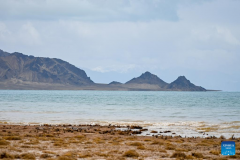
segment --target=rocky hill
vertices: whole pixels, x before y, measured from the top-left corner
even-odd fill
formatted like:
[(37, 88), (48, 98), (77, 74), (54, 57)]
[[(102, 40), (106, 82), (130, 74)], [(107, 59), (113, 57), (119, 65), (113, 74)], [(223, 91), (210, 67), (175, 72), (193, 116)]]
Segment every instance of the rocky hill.
[(147, 71), (138, 77), (132, 79), (128, 81), (124, 84), (116, 81), (106, 84), (94, 83), (87, 75), (84, 70), (82, 70), (67, 62), (60, 59), (54, 58), (49, 58), (29, 56), (18, 52), (10, 53), (0, 50), (0, 89), (30, 89), (59, 90), (122, 90), (126, 91), (130, 90), (135, 91), (207, 91), (203, 87), (197, 86), (193, 84), (183, 76), (178, 77), (175, 81), (169, 84), (165, 82), (157, 76)]
[(185, 76), (179, 76), (177, 79), (168, 85), (167, 85), (166, 89), (170, 90), (179, 91), (206, 91), (206, 89), (202, 87), (198, 86), (196, 86), (193, 84), (188, 80), (187, 80)]
[(108, 84), (109, 85), (121, 85), (122, 83), (115, 81), (113, 81)]
[(93, 81), (88, 77), (84, 71), (76, 67), (65, 61), (59, 59), (53, 58), (48, 58), (29, 56), (25, 55), (21, 53), (15, 52), (11, 54), (0, 50), (0, 81), (9, 81), (16, 80), (26, 82), (35, 82), (56, 84), (73, 85), (82, 85), (93, 84)]
[(169, 84), (167, 83), (162, 80), (157, 76), (147, 71), (147, 72), (144, 73), (140, 76), (136, 78), (134, 78), (124, 84), (144, 84), (157, 85), (161, 88), (164, 88)]

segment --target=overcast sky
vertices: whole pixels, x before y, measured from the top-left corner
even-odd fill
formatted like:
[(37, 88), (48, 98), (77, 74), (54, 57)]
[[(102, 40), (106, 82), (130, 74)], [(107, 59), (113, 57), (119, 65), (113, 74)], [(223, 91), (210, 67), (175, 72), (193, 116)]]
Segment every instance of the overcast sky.
[(240, 91), (240, 0), (194, 0), (17, 0), (0, 0), (0, 49), (9, 52), (19, 52), (30, 55), (63, 59), (76, 66), (85, 70), (94, 82), (101, 83), (108, 83), (114, 80), (124, 82), (138, 76), (145, 71), (149, 71), (159, 76), (160, 78), (169, 83), (175, 80), (179, 75), (184, 75), (193, 83), (204, 87), (208, 89), (219, 89), (227, 91)]

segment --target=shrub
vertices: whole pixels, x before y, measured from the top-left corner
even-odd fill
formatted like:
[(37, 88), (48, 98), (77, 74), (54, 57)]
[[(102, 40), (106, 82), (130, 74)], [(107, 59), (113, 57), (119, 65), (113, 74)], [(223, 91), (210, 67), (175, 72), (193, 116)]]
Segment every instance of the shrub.
[(139, 142), (134, 142), (129, 145), (133, 146), (142, 146), (143, 144)]
[(172, 145), (168, 145), (164, 148), (167, 150), (175, 150), (175, 147)]
[(221, 139), (226, 139), (225, 136), (221, 135), (220, 138)]
[(21, 158), (24, 159), (35, 159), (35, 156), (33, 154), (29, 153), (23, 153), (22, 155), (21, 153)]
[(76, 160), (74, 158), (65, 156), (62, 156), (58, 157), (58, 160)]
[(130, 150), (126, 151), (123, 155), (125, 157), (139, 157), (139, 154), (134, 150)]
[(51, 156), (49, 154), (45, 153), (41, 155), (40, 158), (45, 158), (43, 159), (47, 158), (50, 158)]
[(203, 158), (203, 157), (202, 153), (192, 153), (192, 157), (193, 156), (197, 158)]
[(7, 140), (21, 140), (21, 137), (15, 136), (9, 136), (4, 138)]
[(85, 136), (83, 135), (78, 135), (76, 136), (75, 137), (75, 138), (80, 139), (85, 138)]
[(152, 145), (163, 145), (164, 143), (159, 141), (155, 141), (150, 144)]
[(9, 158), (9, 159), (13, 159), (15, 157), (6, 152), (2, 152), (1, 154), (0, 152), (0, 159)]
[(175, 154), (174, 152), (170, 158), (186, 158), (186, 154), (181, 152), (175, 152)]
[(211, 150), (210, 153), (215, 155), (219, 155), (220, 153), (220, 151), (215, 150)]
[(5, 140), (0, 140), (0, 145), (9, 145), (11, 143)]
[(144, 150), (146, 148), (142, 145), (140, 146), (138, 146), (137, 149)]

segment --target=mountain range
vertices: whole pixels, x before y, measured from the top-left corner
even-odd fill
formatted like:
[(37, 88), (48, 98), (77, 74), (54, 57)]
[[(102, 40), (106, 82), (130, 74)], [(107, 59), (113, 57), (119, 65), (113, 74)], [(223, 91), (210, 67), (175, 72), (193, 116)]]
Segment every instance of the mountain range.
[(49, 58), (29, 56), (18, 52), (10, 53), (0, 50), (0, 89), (36, 89), (53, 90), (57, 89), (62, 90), (68, 89), (73, 90), (132, 90), (165, 91), (207, 91), (205, 88), (195, 85), (188, 80), (187, 80), (185, 76), (179, 76), (176, 80), (171, 83), (167, 83), (165, 82), (157, 76), (147, 71), (138, 77), (132, 79), (123, 84), (119, 82), (115, 81), (108, 84), (101, 84), (93, 82), (90, 77), (88, 77), (84, 70), (80, 69), (73, 65), (67, 62), (60, 59), (54, 58)]

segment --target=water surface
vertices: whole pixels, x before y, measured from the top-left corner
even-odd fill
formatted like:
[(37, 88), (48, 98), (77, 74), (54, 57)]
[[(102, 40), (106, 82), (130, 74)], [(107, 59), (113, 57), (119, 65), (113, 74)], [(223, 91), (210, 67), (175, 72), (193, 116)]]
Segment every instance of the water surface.
[(56, 124), (65, 123), (78, 124), (91, 123), (106, 124), (110, 123), (115, 124), (137, 124), (160, 130), (170, 128), (182, 133), (183, 135), (188, 130), (196, 133), (209, 128), (210, 133), (228, 135), (232, 134), (239, 135), (240, 131), (240, 92), (182, 92), (148, 91), (44, 91), (36, 90), (32, 91), (26, 90), (0, 90), (0, 122), (31, 124), (36, 123), (48, 123)]

